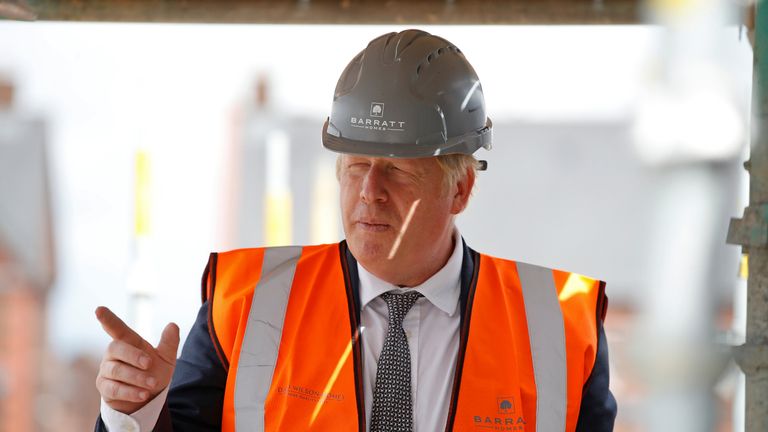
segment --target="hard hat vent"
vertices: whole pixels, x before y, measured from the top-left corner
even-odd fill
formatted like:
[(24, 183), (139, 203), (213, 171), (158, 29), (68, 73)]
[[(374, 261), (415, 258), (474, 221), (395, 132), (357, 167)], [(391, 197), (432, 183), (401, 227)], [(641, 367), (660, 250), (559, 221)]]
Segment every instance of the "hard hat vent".
[(446, 52), (446, 50), (450, 51), (454, 53), (460, 54), (460, 52), (455, 46), (451, 45), (447, 45), (447, 46), (439, 48), (429, 53), (424, 60), (419, 63), (416, 68), (416, 76), (419, 77), (422, 71), (425, 66), (430, 64)]

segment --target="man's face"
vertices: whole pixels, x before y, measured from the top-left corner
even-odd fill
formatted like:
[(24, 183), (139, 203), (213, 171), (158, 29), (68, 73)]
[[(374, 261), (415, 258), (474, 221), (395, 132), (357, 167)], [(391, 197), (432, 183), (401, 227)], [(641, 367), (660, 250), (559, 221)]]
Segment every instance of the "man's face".
[(349, 155), (342, 155), (339, 174), (343, 225), (347, 241), (353, 255), (369, 271), (390, 283), (409, 286), (420, 284), (440, 268), (450, 255), (454, 215), (464, 209), (469, 193), (461, 190), (461, 184), (445, 187), (442, 170), (434, 157), (414, 159), (402, 159)]

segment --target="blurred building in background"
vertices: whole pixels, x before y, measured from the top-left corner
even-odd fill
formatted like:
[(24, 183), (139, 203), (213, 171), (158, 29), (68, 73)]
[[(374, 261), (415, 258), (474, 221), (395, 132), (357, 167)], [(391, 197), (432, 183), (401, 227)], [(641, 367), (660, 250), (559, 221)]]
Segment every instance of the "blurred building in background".
[(336, 154), (324, 149), (320, 143), (321, 130), (324, 118), (313, 118), (279, 110), (274, 100), (270, 77), (262, 73), (255, 80), (251, 97), (246, 97), (244, 103), (235, 110), (232, 126), (232, 139), (225, 157), (224, 192), (227, 198), (221, 221), (224, 243), (230, 247), (252, 247), (256, 245), (274, 246), (296, 244), (312, 244), (336, 242), (341, 238), (337, 181), (335, 177)]
[(99, 361), (87, 356), (80, 356), (68, 361), (59, 358), (49, 349), (46, 331), (48, 301), (55, 274), (55, 262), (53, 242), (53, 217), (51, 209), (45, 123), (42, 119), (23, 116), (13, 110), (14, 85), (8, 80), (0, 78), (0, 432), (29, 432), (80, 431), (92, 428), (94, 410), (98, 408), (98, 397), (93, 384)]
[(0, 80), (0, 180), (0, 196), (2, 200), (0, 207), (0, 336), (0, 431), (38, 431), (35, 413), (37, 397), (44, 385), (41, 372), (45, 367), (45, 344), (46, 302), (54, 276), (54, 266), (52, 240), (52, 217), (50, 209), (44, 123), (39, 119), (23, 118), (14, 114), (13, 107), (14, 86), (9, 80)]

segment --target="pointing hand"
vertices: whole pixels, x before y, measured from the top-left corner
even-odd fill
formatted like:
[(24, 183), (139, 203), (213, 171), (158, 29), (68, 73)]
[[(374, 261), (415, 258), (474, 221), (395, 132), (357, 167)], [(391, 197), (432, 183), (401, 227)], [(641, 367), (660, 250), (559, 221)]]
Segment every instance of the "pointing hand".
[(129, 327), (108, 308), (101, 306), (95, 310), (96, 317), (112, 339), (102, 359), (96, 382), (96, 386), (105, 402), (114, 409), (129, 415), (145, 405), (169, 385), (175, 367), (177, 350), (179, 343), (179, 327), (171, 322), (164, 329), (157, 347), (152, 346)]

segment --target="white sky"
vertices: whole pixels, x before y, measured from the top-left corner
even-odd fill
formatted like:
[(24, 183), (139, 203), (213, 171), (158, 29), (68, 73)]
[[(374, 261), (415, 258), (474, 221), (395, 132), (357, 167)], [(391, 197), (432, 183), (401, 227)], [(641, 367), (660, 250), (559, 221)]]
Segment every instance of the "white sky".
[[(21, 23), (0, 21), (0, 70), (17, 82), (17, 107), (21, 113), (44, 117), (48, 120), (58, 278), (51, 295), (48, 327), (54, 350), (68, 356), (80, 350), (100, 351), (107, 341), (93, 315), (94, 307), (104, 304), (126, 316), (126, 278), (132, 257), (133, 153), (139, 147), (150, 148), (153, 168), (153, 260), (158, 270), (158, 332), (167, 319), (176, 321), (186, 333), (199, 303), (199, 279), (209, 251), (222, 247), (216, 228), (222, 172), (221, 148), (231, 139), (232, 110), (250, 95), (254, 75), (265, 71), (273, 77), (275, 101), (279, 109), (321, 118), (327, 115), (337, 77), (349, 60), (371, 39), (386, 32), (405, 29), (398, 26), (304, 26)], [(620, 27), (478, 27), (421, 27), (457, 44), (473, 64), (482, 81), (491, 118), (531, 121), (604, 121), (630, 118), (640, 87), (653, 72), (658, 31), (644, 26)], [(727, 53), (743, 65), (750, 48), (731, 31)], [(743, 94), (749, 79), (741, 76), (735, 93)]]

